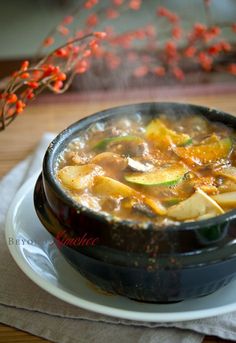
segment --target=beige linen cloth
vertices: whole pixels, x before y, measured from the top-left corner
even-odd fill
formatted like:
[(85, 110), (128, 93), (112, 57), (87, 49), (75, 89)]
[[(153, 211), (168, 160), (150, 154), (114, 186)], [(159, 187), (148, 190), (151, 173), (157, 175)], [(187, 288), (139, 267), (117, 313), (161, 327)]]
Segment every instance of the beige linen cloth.
[(84, 310), (59, 300), (41, 289), (23, 274), (11, 257), (4, 239), (4, 223), (7, 210), (17, 190), (26, 179), (41, 168), (41, 164), (44, 153), (54, 135), (45, 133), (35, 153), (19, 164), (7, 175), (0, 181), (0, 308), (0, 322), (7, 324), (54, 342), (67, 343), (111, 343), (137, 343), (198, 343), (203, 341), (204, 334), (215, 335), (222, 338), (236, 340), (236, 313), (229, 314), (202, 320), (162, 324), (132, 321), (110, 317)]

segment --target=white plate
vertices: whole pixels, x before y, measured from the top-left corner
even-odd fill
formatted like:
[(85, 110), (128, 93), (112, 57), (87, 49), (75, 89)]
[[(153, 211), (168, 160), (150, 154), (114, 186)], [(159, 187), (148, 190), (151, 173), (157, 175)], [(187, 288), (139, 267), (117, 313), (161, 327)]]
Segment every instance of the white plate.
[(103, 295), (96, 291), (96, 288), (90, 287), (88, 282), (75, 270), (68, 263), (61, 254), (52, 242), (52, 238), (39, 221), (35, 212), (33, 202), (33, 191), (37, 176), (35, 175), (26, 182), (17, 193), (8, 213), (6, 224), (6, 238), (8, 243), (9, 236), (15, 239), (24, 239), (25, 244), (14, 244), (8, 245), (10, 251), (17, 264), (27, 276), (39, 286), (56, 297), (69, 303), (82, 308), (107, 315), (128, 319), (141, 321), (168, 322), (198, 319), (218, 315), (236, 310), (236, 281), (232, 283), (211, 295), (200, 298), (167, 305), (142, 303), (134, 301), (124, 297), (119, 296)]

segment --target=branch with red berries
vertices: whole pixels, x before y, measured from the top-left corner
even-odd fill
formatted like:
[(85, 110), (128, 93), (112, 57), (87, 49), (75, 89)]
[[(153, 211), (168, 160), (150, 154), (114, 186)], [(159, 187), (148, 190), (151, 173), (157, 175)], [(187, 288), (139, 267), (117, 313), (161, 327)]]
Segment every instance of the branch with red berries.
[(95, 32), (81, 37), (72, 39), (49, 54), (36, 64), (31, 66), (29, 61), (24, 61), (19, 70), (13, 73), (5, 89), (0, 95), (0, 130), (5, 129), (24, 109), (29, 101), (33, 99), (41, 93), (46, 88), (55, 93), (64, 93), (69, 87), (75, 75), (85, 73), (89, 67), (90, 60), (95, 53), (100, 44), (101, 40), (105, 38), (106, 34), (105, 32)]
[[(75, 76), (87, 72), (96, 60), (105, 64), (110, 72), (126, 66), (125, 73), (129, 72), (132, 77), (139, 78), (152, 74), (157, 78), (173, 77), (180, 81), (184, 80), (186, 72), (186, 66), (190, 65), (201, 68), (204, 72), (209, 73), (215, 71), (225, 72), (236, 76), (236, 63), (230, 60), (222, 63), (222, 56), (228, 56), (233, 52), (233, 47), (223, 36), (222, 29), (212, 22), (210, 7), (211, 0), (203, 0), (206, 16), (206, 24), (198, 22), (194, 23), (191, 29), (186, 33), (180, 16), (166, 8), (162, 7), (156, 8), (151, 12), (155, 13), (155, 22), (148, 22), (142, 27), (138, 26), (138, 20), (133, 20), (134, 28), (121, 32), (116, 32), (115, 21), (122, 19), (126, 12), (134, 14), (141, 10), (142, 6), (149, 5), (141, 0), (111, 0), (105, 8), (101, 6), (105, 4), (100, 0), (85, 0), (82, 6), (78, 7), (55, 28), (50, 33), (43, 42), (38, 52), (43, 58), (36, 63), (23, 62), (19, 70), (14, 72), (4, 90), (0, 95), (0, 130), (5, 129), (24, 109), (28, 102), (36, 98), (42, 91), (46, 89), (59, 94), (65, 92), (71, 84)], [(65, 43), (46, 55), (45, 51), (55, 45), (58, 35), (64, 38)], [(236, 23), (223, 24), (230, 27), (232, 32), (236, 33)], [(103, 23), (107, 24), (100, 32), (96, 28)], [(71, 29), (71, 24), (78, 21), (78, 27)], [(81, 15), (84, 19), (81, 25)], [(110, 26), (106, 23), (110, 21)]]

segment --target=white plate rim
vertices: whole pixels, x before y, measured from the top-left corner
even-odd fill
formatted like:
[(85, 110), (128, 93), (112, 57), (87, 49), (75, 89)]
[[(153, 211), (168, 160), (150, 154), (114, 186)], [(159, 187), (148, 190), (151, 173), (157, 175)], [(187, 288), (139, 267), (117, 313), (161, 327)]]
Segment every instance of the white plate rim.
[(133, 311), (114, 308), (105, 305), (97, 304), (91, 301), (82, 299), (63, 290), (59, 289), (48, 281), (43, 279), (30, 267), (22, 256), (19, 249), (16, 244), (11, 245), (7, 244), (8, 237), (15, 237), (14, 222), (14, 218), (17, 211), (27, 192), (29, 192), (32, 186), (34, 185), (39, 173), (36, 173), (28, 179), (20, 188), (17, 192), (10, 206), (6, 217), (5, 228), (5, 237), (8, 248), (14, 260), (20, 269), (36, 284), (47, 292), (59, 299), (78, 307), (105, 315), (131, 320), (146, 322), (166, 323), (171, 322), (187, 321), (206, 318), (231, 312), (236, 310), (236, 302), (228, 305), (223, 305), (209, 309), (194, 310), (179, 312), (167, 313), (159, 312)]

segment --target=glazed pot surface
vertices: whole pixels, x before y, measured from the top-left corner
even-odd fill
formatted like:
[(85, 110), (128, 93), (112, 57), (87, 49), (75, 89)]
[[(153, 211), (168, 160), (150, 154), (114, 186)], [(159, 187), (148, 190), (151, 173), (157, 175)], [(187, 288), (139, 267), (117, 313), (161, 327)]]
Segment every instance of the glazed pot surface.
[(50, 146), (45, 156), (42, 175), (36, 184), (34, 197), (36, 211), (40, 219), (48, 231), (56, 238), (59, 232), (65, 232), (72, 237), (87, 235), (98, 239), (96, 246), (76, 247), (61, 246), (61, 252), (80, 273), (106, 291), (117, 293), (137, 300), (157, 302), (171, 302), (206, 295), (223, 286), (235, 277), (236, 269), (235, 260), (236, 246), (235, 248), (236, 229), (235, 225), (236, 211), (232, 211), (223, 215), (203, 221), (186, 223), (161, 229), (150, 223), (144, 228), (135, 223), (107, 218), (75, 203), (60, 187), (55, 178), (55, 163), (60, 152), (64, 150), (68, 143), (92, 123), (115, 116), (128, 115), (134, 111), (149, 115), (157, 116), (161, 113), (189, 115), (198, 113), (205, 116), (210, 120), (219, 121), (236, 128), (236, 119), (230, 115), (198, 106), (167, 103), (147, 103), (121, 107), (101, 112), (77, 122), (57, 136)]

